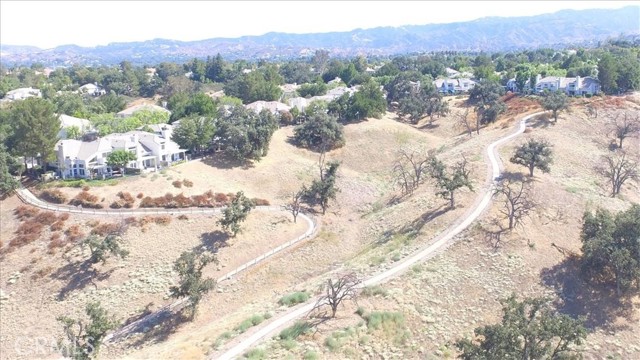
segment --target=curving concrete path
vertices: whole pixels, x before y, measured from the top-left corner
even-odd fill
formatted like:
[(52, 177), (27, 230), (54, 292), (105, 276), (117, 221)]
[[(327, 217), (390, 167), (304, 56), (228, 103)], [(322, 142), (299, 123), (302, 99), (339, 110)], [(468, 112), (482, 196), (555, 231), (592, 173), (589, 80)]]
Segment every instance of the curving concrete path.
[[(437, 240), (413, 255), (402, 260), (390, 269), (369, 278), (361, 283), (361, 287), (374, 285), (388, 280), (406, 270), (418, 262), (426, 260), (434, 256), (439, 251), (456, 242), (452, 239), (473, 223), (488, 206), (491, 201), (494, 188), (501, 172), (501, 163), (497, 151), (498, 147), (523, 133), (528, 119), (545, 112), (538, 112), (526, 116), (519, 122), (515, 132), (491, 143), (487, 148), (487, 155), (489, 162), (491, 179), (485, 193), (479, 196), (474, 208), (436, 238)], [(310, 312), (318, 301), (314, 298), (292, 309), (267, 324), (220, 355), (215, 359), (228, 360), (238, 357), (251, 347), (269, 336), (274, 334), (290, 322), (297, 319)]]
[[(153, 215), (168, 214), (172, 215), (183, 214), (214, 214), (221, 213), (224, 208), (185, 208), (167, 209), (161, 208), (143, 209), (90, 209), (64, 205), (56, 205), (45, 202), (36, 197), (32, 192), (25, 188), (20, 188), (15, 191), (19, 198), (25, 203), (43, 209), (51, 211), (103, 216), (116, 216)], [(308, 226), (304, 234), (264, 253), (229, 272), (217, 279), (218, 283), (228, 280), (234, 276), (256, 265), (278, 253), (306, 239), (314, 237), (318, 229), (318, 224), (315, 219), (301, 211), (297, 217), (306, 222)], [(186, 299), (181, 299), (159, 309), (153, 313), (124, 326), (105, 338), (105, 342), (111, 341), (135, 331), (141, 330), (150, 325), (162, 320), (186, 304)], [(270, 212), (284, 211), (280, 206), (257, 206), (254, 210)]]

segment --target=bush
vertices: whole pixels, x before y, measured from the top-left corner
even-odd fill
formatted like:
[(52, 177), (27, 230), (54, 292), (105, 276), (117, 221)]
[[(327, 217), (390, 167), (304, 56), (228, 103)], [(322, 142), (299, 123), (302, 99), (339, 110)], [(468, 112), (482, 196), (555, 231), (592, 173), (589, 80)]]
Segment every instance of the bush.
[(188, 220), (188, 216), (184, 214), (182, 214), (177, 217), (180, 220)]
[(363, 315), (363, 317), (367, 324), (367, 326), (370, 330), (385, 329), (393, 328), (404, 324), (404, 317), (402, 313), (396, 312), (376, 312), (378, 311)]
[(70, 201), (69, 204), (75, 206), (80, 206), (84, 208), (89, 208), (102, 209), (103, 205), (98, 203), (99, 199), (97, 196), (91, 194), (87, 191), (83, 190)]
[(246, 359), (253, 360), (261, 360), (266, 358), (266, 351), (263, 349), (259, 348), (255, 348), (248, 351), (243, 355)]
[(326, 146), (326, 150), (330, 150), (344, 146), (345, 142), (343, 127), (334, 116), (322, 113), (317, 113), (301, 125), (294, 128), (293, 142), (299, 146), (312, 149), (318, 148), (321, 146)]
[(50, 230), (54, 232), (57, 231), (61, 231), (64, 227), (64, 221), (57, 221), (53, 223), (52, 223), (50, 227)]
[(68, 200), (67, 196), (60, 190), (58, 189), (51, 189), (47, 190), (43, 190), (40, 194), (40, 198), (45, 201), (57, 204), (63, 204), (67, 202)]
[(312, 325), (308, 322), (304, 321), (297, 321), (295, 324), (281, 331), (278, 337), (283, 340), (295, 340), (300, 336), (307, 333), (312, 329)]
[(154, 219), (155, 224), (160, 225), (166, 226), (171, 223), (172, 219), (171, 216), (167, 215), (163, 215), (159, 216), (156, 216)]
[(306, 302), (309, 298), (310, 294), (305, 291), (300, 291), (302, 292), (296, 292), (286, 295), (279, 299), (278, 303), (281, 305), (290, 307), (297, 304)]
[(83, 189), (83, 191), (89, 191), (90, 189), (90, 187), (88, 186), (84, 186)]
[(34, 217), (39, 211), (38, 209), (33, 207), (21, 205), (17, 207), (14, 211), (14, 213), (19, 220), (22, 220), (28, 218)]
[(58, 216), (58, 221), (62, 221), (62, 222), (66, 221), (70, 217), (69, 213), (63, 213)]
[(234, 330), (240, 333), (243, 333), (248, 329), (253, 326), (259, 325), (261, 323), (266, 319), (261, 315), (257, 314), (255, 315), (254, 315), (248, 319), (246, 319), (239, 324)]
[(181, 188), (182, 186), (182, 181), (177, 180), (172, 182), (172, 185), (177, 188)]
[(66, 237), (67, 235), (67, 240), (70, 242), (75, 242), (85, 237), (85, 235), (80, 229), (79, 225), (71, 225), (65, 232)]
[(378, 295), (387, 296), (387, 290), (386, 290), (379, 285), (375, 285), (373, 286), (368, 286), (363, 289), (362, 290), (362, 296), (374, 296)]
[(183, 184), (185, 187), (189, 187), (189, 188), (193, 186), (193, 182), (187, 179), (185, 179), (184, 181), (183, 179)]
[(268, 200), (257, 198), (253, 198), (252, 201), (253, 202), (255, 206), (269, 206), (270, 204)]
[(43, 225), (47, 225), (52, 224), (57, 221), (57, 217), (54, 212), (46, 211), (45, 212), (41, 212), (34, 217), (33, 219)]
[(120, 232), (120, 227), (118, 224), (114, 223), (102, 223), (98, 222), (98, 223), (94, 225), (92, 230), (91, 230), (90, 234), (94, 234), (100, 236), (105, 236), (111, 234), (115, 234)]
[(137, 196), (138, 199), (142, 199), (144, 196), (144, 194), (142, 193), (138, 193)]

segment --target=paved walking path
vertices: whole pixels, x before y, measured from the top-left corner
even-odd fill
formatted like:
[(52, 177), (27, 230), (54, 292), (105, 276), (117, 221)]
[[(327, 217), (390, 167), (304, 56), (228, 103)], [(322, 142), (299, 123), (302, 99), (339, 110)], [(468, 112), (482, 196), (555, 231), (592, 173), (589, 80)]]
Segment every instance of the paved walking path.
[[(491, 179), (484, 193), (479, 196), (474, 207), (447, 230), (437, 237), (436, 241), (409, 257), (405, 258), (389, 269), (365, 280), (361, 285), (363, 287), (378, 284), (388, 280), (406, 270), (416, 263), (433, 257), (439, 250), (443, 250), (454, 243), (454, 237), (468, 227), (488, 206), (491, 200), (493, 192), (501, 171), (501, 164), (497, 152), (498, 147), (523, 133), (526, 127), (527, 120), (545, 112), (539, 112), (523, 117), (513, 133), (495, 141), (488, 146), (486, 155), (489, 161)], [(306, 303), (288, 311), (267, 323), (261, 328), (239, 342), (222, 354), (216, 355), (215, 359), (228, 360), (238, 357), (251, 347), (271, 336), (281, 329), (287, 324), (303, 316), (311, 311), (317, 302), (317, 298), (313, 298)]]
[[(56, 212), (63, 212), (102, 216), (118, 216), (155, 215), (168, 214), (172, 215), (183, 214), (214, 214), (221, 213), (224, 208), (186, 208), (166, 209), (162, 208), (114, 209), (91, 209), (65, 205), (59, 205), (48, 203), (36, 197), (32, 192), (25, 188), (21, 188), (16, 190), (18, 197), (25, 203), (43, 209)], [(317, 234), (318, 226), (316, 219), (300, 211), (298, 219), (306, 222), (308, 226), (305, 233), (296, 238), (278, 246), (240, 266), (217, 279), (218, 283), (228, 280), (239, 273), (252, 267), (299, 242), (313, 237)], [(120, 338), (134, 332), (138, 332), (163, 320), (185, 305), (187, 299), (181, 299), (165, 306), (152, 313), (121, 328), (106, 337), (105, 342)], [(254, 210), (270, 212), (284, 212), (283, 208), (278, 206), (257, 206)]]

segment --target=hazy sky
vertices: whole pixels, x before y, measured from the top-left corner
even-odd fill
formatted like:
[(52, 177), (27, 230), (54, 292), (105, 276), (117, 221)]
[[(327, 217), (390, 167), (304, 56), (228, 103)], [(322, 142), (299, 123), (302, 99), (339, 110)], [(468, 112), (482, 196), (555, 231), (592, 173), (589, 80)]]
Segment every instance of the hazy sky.
[(638, 5), (640, 1), (396, 1), (239, 1), (232, 2), (208, 1), (18, 1), (0, 0), (0, 43), (14, 45), (31, 45), (46, 48), (67, 44), (86, 46), (106, 45), (111, 42), (138, 41), (160, 38), (179, 40), (198, 40), (216, 37), (237, 37), (245, 35), (260, 35), (271, 31), (297, 33), (341, 31), (380, 26), (394, 26), (465, 21), (487, 16), (527, 16), (553, 12), (563, 9), (618, 8), (628, 5)]

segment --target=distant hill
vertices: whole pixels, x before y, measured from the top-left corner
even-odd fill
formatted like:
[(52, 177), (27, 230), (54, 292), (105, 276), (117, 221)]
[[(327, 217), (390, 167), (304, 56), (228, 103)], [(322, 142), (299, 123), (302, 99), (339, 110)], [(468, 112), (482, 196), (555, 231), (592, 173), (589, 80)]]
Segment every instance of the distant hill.
[(307, 34), (269, 33), (259, 36), (247, 36), (236, 38), (216, 38), (198, 41), (180, 41), (157, 39), (142, 42), (112, 43), (105, 46), (89, 47), (67, 45), (45, 50), (30, 46), (0, 45), (0, 60), (5, 64), (41, 62), (47, 65), (92, 64), (114, 64), (126, 59), (136, 64), (154, 64), (163, 61), (183, 62), (195, 57), (204, 57), (219, 53), (228, 59), (269, 59), (302, 57), (310, 55), (317, 49), (328, 49), (332, 56), (347, 56), (359, 54), (383, 55), (435, 51), (500, 51), (544, 47), (558, 48), (570, 45), (594, 46), (599, 41), (612, 37), (640, 34), (640, 6), (629, 6), (619, 9), (563, 10), (556, 13), (525, 17), (489, 17), (467, 22), (361, 29), (345, 32), (315, 33)]

